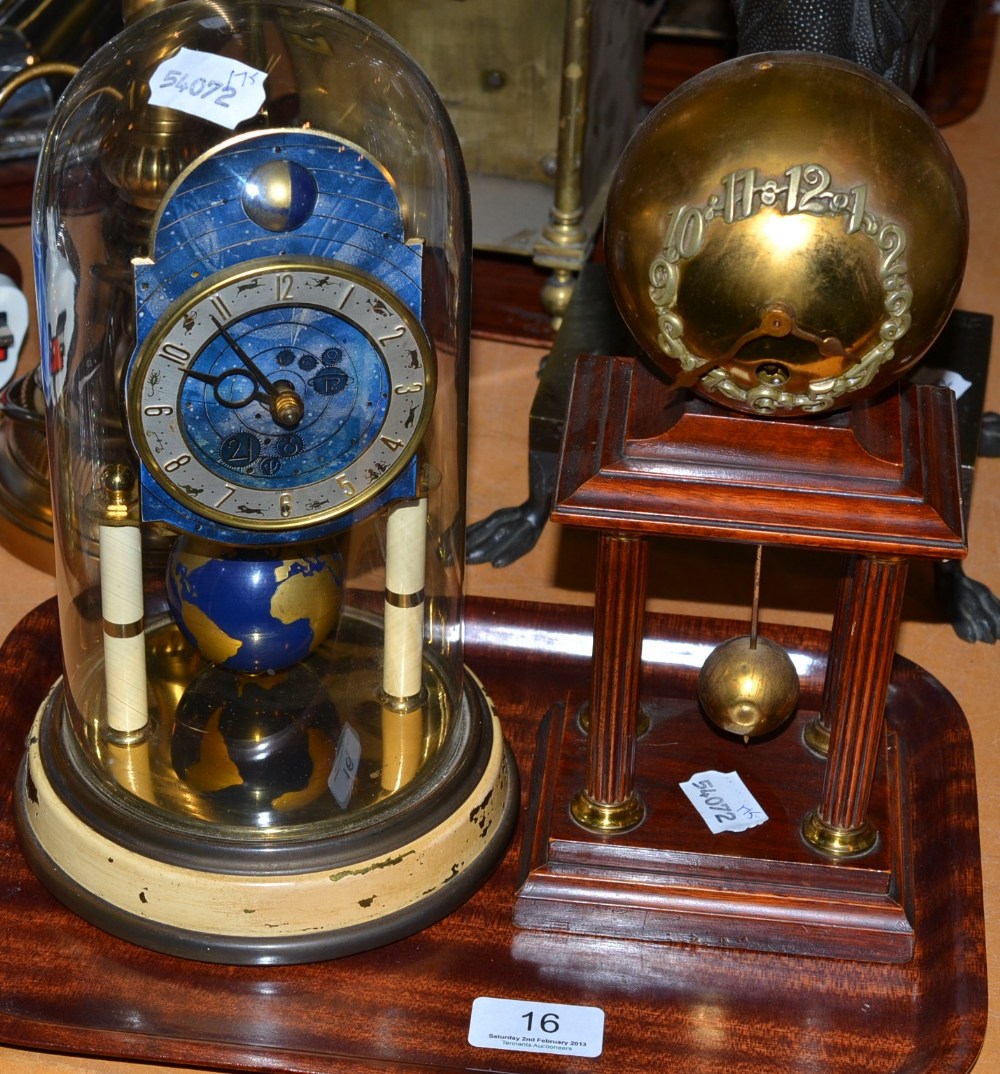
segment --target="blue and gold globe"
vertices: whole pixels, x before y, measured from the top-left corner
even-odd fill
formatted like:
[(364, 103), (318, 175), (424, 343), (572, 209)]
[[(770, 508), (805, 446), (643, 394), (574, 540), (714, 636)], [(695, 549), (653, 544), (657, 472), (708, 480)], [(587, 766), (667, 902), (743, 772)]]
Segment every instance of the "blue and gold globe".
[(168, 601), (182, 633), (207, 661), (229, 670), (247, 673), (273, 672), (293, 666), (314, 651), (337, 624), (342, 604), (344, 570), (341, 557), (334, 543), (282, 548), (235, 548), (184, 536), (177, 539), (168, 561), (166, 587)]

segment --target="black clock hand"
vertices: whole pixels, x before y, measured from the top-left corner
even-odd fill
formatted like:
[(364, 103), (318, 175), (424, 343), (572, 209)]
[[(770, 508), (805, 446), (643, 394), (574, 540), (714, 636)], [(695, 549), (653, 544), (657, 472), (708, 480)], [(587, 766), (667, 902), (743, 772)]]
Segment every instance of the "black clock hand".
[[(257, 382), (242, 368), (233, 368), (216, 375), (209, 374), (193, 369), (186, 370), (185, 376), (195, 379), (212, 386), (217, 403), (229, 409), (240, 409), (255, 401), (270, 407), (271, 397), (257, 391)], [(250, 382), (254, 389), (239, 396), (231, 388), (229, 394), (222, 392), (222, 386), (227, 380), (237, 384), (239, 379)]]
[(220, 334), (247, 369), (257, 384), (273, 399), (277, 397), (278, 391), (229, 331), (213, 316), (211, 319), (218, 329)]
[(232, 335), (216, 318), (211, 317), (222, 337), (244, 365), (257, 385), (267, 393), (270, 412), (275, 421), (286, 428), (292, 428), (301, 421), (304, 411), (302, 400), (291, 384), (286, 381), (280, 381), (276, 384), (271, 382)]

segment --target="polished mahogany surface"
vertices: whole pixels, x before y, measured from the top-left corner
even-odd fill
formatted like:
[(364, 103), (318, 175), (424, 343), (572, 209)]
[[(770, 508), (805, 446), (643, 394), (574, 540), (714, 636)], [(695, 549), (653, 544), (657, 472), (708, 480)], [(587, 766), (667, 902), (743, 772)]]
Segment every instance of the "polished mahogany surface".
[[(912, 827), (914, 959), (896, 964), (629, 941), (514, 929), (511, 904), (522, 870), (517, 840), (491, 881), (459, 911), (416, 936), (373, 952), (312, 966), (243, 968), (204, 965), (140, 950), (75, 918), (42, 889), (17, 852), (11, 819), (11, 790), (20, 747), (32, 714), (59, 669), (51, 601), (24, 619), (0, 651), (3, 809), (0, 831), (0, 1037), (13, 1045), (234, 1070), (331, 1072), (398, 1069), (532, 1071), (728, 1070), (736, 1074), (807, 1071), (967, 1071), (979, 1049), (986, 1019), (985, 966), (973, 764), (967, 723), (948, 693), (928, 675), (902, 660), (897, 663), (889, 725), (901, 741), (900, 796)], [(587, 682), (587, 611), (484, 601), (470, 601), (467, 655), (503, 715), (506, 731), (526, 778), (533, 768), (542, 723), (568, 690)], [(472, 1001), (480, 996), (596, 1006), (606, 1013), (603, 1053), (593, 1059), (472, 1048), (466, 1040)], [(646, 695), (691, 695), (700, 649), (734, 632), (732, 623), (655, 616), (648, 624), (643, 687)], [(801, 668), (805, 705), (815, 705), (824, 670), (825, 633), (778, 630), (773, 636), (790, 648)], [(783, 799), (778, 765), (772, 809)], [(737, 854), (739, 835), (727, 837)]]

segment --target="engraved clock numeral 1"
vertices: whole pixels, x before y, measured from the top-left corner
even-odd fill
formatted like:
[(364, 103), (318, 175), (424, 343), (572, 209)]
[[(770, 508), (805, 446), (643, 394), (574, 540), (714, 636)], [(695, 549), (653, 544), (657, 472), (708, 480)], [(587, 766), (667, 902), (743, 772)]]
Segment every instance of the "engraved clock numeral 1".
[(211, 303), (214, 310), (223, 321), (229, 321), (232, 317), (231, 312), (225, 301), (221, 295), (216, 294), (212, 296)]

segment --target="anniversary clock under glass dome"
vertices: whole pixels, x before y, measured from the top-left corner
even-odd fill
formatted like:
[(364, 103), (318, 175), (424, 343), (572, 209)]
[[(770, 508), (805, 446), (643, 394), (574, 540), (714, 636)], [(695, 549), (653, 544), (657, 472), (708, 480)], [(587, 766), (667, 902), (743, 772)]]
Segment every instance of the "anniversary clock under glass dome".
[(32, 731), (18, 794), (19, 833), (31, 865), (55, 894), (93, 923), (143, 945), (210, 961), (289, 962), (334, 956), (387, 942), (441, 917), (476, 890), (505, 848), (516, 810), (515, 773), (490, 704), (463, 664), (461, 617), (469, 245), (467, 193), (459, 150), (445, 112), (426, 79), (387, 36), (357, 17), (321, 3), (224, 3), (189, 0), (145, 17), (91, 58), (54, 113), (39, 172), (34, 221), (64, 669)]

